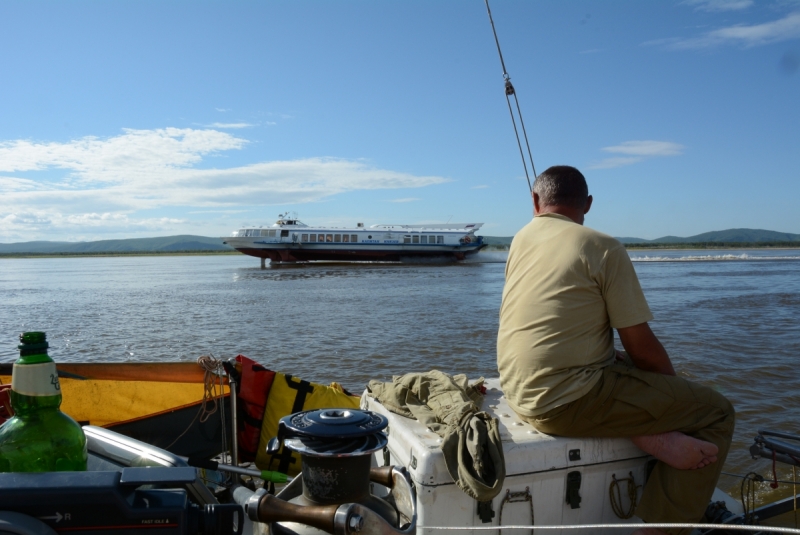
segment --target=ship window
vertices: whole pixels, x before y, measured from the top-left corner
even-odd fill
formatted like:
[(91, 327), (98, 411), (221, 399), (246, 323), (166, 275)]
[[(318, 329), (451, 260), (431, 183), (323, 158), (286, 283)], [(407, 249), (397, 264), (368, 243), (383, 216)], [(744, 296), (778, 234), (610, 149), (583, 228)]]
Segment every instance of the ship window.
[(317, 238), (316, 234), (311, 234), (310, 237), (310, 242), (314, 242), (318, 241), (315, 239)]
[(356, 235), (351, 235), (351, 242), (356, 243), (358, 240), (358, 236)]
[(345, 234), (342, 236), (342, 240), (344, 243), (348, 243), (349, 241), (350, 235)]
[(331, 234), (327, 234), (326, 237), (326, 242), (333, 242), (333, 235)]
[(409, 235), (405, 235), (403, 239), (403, 243), (411, 243), (411, 236)]
[(308, 241), (308, 234), (302, 234), (301, 241), (306, 242)]
[(338, 243), (342, 241), (341, 239), (341, 235), (340, 234), (336, 234), (335, 236), (334, 234), (334, 242)]
[(269, 230), (269, 237), (276, 237), (276, 230)]
[(419, 237), (418, 235), (414, 235), (412, 239), (412, 242), (415, 243), (419, 243)]
[(428, 240), (428, 237), (424, 235), (420, 237), (420, 243), (425, 244), (427, 244)]
[(442, 235), (436, 237), (437, 239), (437, 244), (443, 244), (444, 242), (444, 236), (440, 236)]
[(261, 230), (260, 233), (261, 237), (267, 237), (269, 235), (269, 231), (267, 230)]
[(281, 237), (288, 237), (289, 235), (289, 230), (281, 230)]

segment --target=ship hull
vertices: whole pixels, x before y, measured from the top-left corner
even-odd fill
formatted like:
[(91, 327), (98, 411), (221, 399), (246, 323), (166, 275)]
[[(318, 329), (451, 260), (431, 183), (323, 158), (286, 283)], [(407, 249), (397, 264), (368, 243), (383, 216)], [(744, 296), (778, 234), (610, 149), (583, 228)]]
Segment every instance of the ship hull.
[(230, 244), (238, 251), (246, 255), (269, 260), (276, 263), (283, 262), (377, 262), (412, 262), (425, 259), (456, 262), (463, 260), (469, 256), (476, 253), (486, 245), (482, 244), (468, 247), (446, 247), (424, 250), (417, 248), (317, 248), (298, 246), (270, 247), (236, 246), (229, 240)]

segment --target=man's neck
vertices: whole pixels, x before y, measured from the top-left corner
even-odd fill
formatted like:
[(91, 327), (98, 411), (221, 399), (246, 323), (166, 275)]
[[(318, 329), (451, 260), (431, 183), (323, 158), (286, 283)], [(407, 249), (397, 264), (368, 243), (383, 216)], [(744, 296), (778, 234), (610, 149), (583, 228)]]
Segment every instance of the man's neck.
[(562, 205), (550, 205), (546, 206), (540, 206), (538, 210), (535, 210), (535, 216), (551, 213), (562, 215), (570, 219), (578, 224), (583, 225), (585, 217), (585, 213), (584, 210)]

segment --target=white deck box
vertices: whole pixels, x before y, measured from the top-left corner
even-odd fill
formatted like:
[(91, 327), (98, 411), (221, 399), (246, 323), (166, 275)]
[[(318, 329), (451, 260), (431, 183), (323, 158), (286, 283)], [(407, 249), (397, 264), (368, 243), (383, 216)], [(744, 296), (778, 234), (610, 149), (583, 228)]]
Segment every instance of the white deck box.
[[(492, 502), (493, 518), (485, 524), (479, 516), (477, 502), (460, 490), (449, 475), (440, 448), (441, 438), (418, 422), (390, 412), (374, 399), (365, 394), (362, 398), (362, 408), (380, 413), (389, 419), (389, 464), (406, 466), (417, 486), (418, 534), (428, 533), (468, 534), (481, 532), (464, 530), (442, 532), (423, 528), (429, 526), (472, 527), (524, 525), (567, 525), (634, 522), (641, 523), (636, 517), (627, 520), (619, 518), (611, 506), (610, 489), (613, 479), (634, 478), (639, 498), (651, 458), (626, 439), (576, 439), (555, 437), (539, 433), (530, 425), (521, 421), (509, 407), (499, 387), (499, 379), (486, 381), (488, 391), (481, 408), (499, 419), (506, 466), (506, 476), (503, 490)], [(567, 503), (568, 480), (577, 481), (574, 473), (581, 475), (577, 491), (581, 502)], [(629, 511), (630, 503), (626, 482), (620, 482), (621, 511)], [(626, 534), (641, 526), (633, 526), (629, 529), (602, 529), (601, 534)], [(563, 533), (590, 533), (592, 530), (564, 530)], [(377, 465), (385, 465), (384, 455), (377, 454)], [(526, 533), (517, 529), (505, 533)], [(563, 532), (547, 530), (548, 534)], [(525, 501), (528, 494), (532, 501)]]

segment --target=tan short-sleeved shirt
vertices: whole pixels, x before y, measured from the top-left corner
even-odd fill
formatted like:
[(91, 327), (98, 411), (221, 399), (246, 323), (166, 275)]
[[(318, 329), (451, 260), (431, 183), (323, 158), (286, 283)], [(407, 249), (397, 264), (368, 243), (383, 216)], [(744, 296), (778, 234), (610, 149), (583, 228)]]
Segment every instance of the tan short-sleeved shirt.
[(533, 417), (580, 398), (590, 390), (600, 377), (600, 371), (614, 361), (613, 328), (623, 328), (650, 321), (652, 316), (626, 249), (616, 239), (581, 225), (562, 215), (549, 213), (537, 216), (514, 237), (507, 262), (497, 344), (497, 356), (502, 388), (511, 407), (521, 415)]

